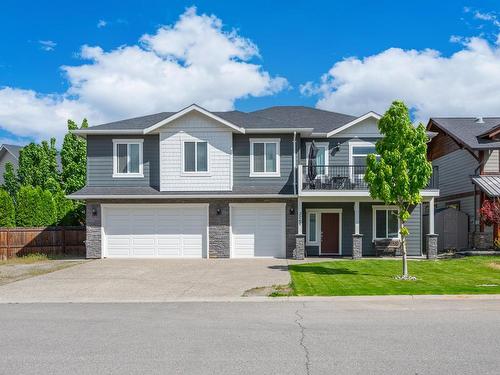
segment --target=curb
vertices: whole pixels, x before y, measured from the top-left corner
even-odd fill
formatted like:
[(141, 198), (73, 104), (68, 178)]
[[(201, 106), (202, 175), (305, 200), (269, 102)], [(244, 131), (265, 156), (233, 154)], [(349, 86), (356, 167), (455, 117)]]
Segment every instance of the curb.
[(112, 300), (100, 299), (60, 300), (56, 299), (50, 300), (0, 300), (0, 304), (31, 304), (40, 303), (57, 304), (55, 303), (65, 304), (69, 303), (73, 304), (96, 303), (94, 304), (107, 303), (119, 304), (124, 303), (191, 303), (195, 302), (212, 303), (222, 302), (231, 303), (245, 303), (249, 302), (272, 303), (315, 302), (360, 302), (415, 301), (462, 301), (489, 300), (493, 301), (500, 300), (500, 294), (481, 294), (477, 295), (398, 295), (376, 296), (327, 296), (323, 297), (319, 296), (293, 297), (238, 297), (228, 298), (224, 297), (204, 298), (170, 298), (155, 300)]

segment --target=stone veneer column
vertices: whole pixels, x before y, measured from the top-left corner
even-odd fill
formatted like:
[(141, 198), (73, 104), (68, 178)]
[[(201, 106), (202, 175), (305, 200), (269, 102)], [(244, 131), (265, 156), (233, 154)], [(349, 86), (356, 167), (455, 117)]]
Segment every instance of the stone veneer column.
[(352, 235), (353, 239), (352, 258), (353, 259), (358, 259), (362, 258), (362, 248), (363, 234), (354, 234)]
[(86, 206), (86, 258), (101, 258), (101, 205), (98, 203), (87, 203)]
[(305, 258), (305, 234), (296, 234), (296, 243), (295, 248), (293, 254), (293, 259), (301, 260)]
[(427, 234), (426, 237), (426, 241), (427, 241), (426, 245), (427, 249), (427, 259), (437, 259), (438, 252), (437, 249), (438, 238), (438, 234)]
[(229, 203), (226, 199), (220, 201), (215, 201), (209, 204), (209, 237), (208, 241), (209, 247), (209, 258), (230, 258), (230, 214)]

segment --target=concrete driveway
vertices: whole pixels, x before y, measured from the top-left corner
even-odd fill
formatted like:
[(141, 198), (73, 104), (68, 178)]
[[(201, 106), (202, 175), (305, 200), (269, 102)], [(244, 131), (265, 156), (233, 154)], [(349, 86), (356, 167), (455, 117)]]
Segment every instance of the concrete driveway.
[(246, 290), (257, 287), (288, 284), (290, 280), (286, 259), (237, 259), (217, 260), (196, 259), (191, 260), (181, 259), (176, 260), (140, 259), (130, 260), (104, 259), (91, 261), (56, 272), (0, 286), (0, 302), (156, 302), (180, 300), (214, 300), (240, 297)]

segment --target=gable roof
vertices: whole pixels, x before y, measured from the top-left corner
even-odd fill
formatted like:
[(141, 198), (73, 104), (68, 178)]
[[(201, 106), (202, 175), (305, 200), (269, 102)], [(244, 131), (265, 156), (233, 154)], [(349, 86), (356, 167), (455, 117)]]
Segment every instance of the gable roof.
[(19, 159), (19, 152), (23, 147), (23, 146), (7, 144), (3, 144), (1, 145), (0, 146), (0, 151), (3, 150), (7, 151), (17, 159)]
[(75, 134), (83, 135), (90, 134), (147, 134), (171, 122), (185, 114), (192, 111), (198, 111), (241, 133), (270, 132), (289, 132), (298, 131), (309, 134), (316, 133), (325, 135), (333, 130), (341, 127), (359, 118), (358, 117), (304, 106), (277, 106), (251, 112), (234, 111), (209, 111), (195, 104), (194, 104), (177, 112), (165, 112), (112, 122), (74, 131)]
[(471, 117), (432, 117), (429, 121), (427, 128), (427, 130), (432, 130), (434, 126), (438, 128), (461, 144), (472, 150), (491, 149), (500, 149), (500, 141), (496, 140), (490, 140), (487, 136), (492, 130), (497, 129), (500, 125), (500, 117), (483, 117), (483, 123), (477, 122), (477, 118)]
[(351, 127), (369, 118), (373, 118), (377, 120), (378, 121), (381, 117), (382, 116), (372, 111), (371, 111), (367, 113), (337, 128), (328, 133), (327, 136), (330, 137)]

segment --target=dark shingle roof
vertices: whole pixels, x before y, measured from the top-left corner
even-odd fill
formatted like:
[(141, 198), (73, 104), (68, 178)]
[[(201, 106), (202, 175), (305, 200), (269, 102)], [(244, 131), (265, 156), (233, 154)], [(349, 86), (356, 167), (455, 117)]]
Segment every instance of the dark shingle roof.
[[(252, 112), (232, 111), (227, 111), (223, 112), (217, 111), (212, 113), (238, 126), (248, 129), (268, 129), (307, 128), (314, 129), (313, 132), (325, 133), (335, 129), (355, 119), (357, 117), (344, 114), (300, 106), (278, 106)], [(100, 125), (90, 127), (87, 129), (91, 131), (98, 130), (143, 130), (175, 114), (177, 112), (163, 112), (155, 114), (117, 121)]]
[(2, 144), (1, 146), (0, 144), (0, 149), (3, 148), (4, 148), (17, 158), (19, 158), (19, 152), (23, 147), (23, 146), (7, 144)]
[(355, 116), (303, 106), (275, 106), (272, 107), (252, 112), (254, 114), (272, 119), (276, 121), (288, 124), (289, 127), (295, 127), (314, 128), (314, 132), (328, 132), (338, 128), (358, 118)]
[(175, 114), (175, 112), (163, 112), (159, 113), (117, 121), (99, 125), (89, 127), (89, 129), (96, 130), (132, 130), (137, 129), (142, 130), (147, 128)]
[(486, 137), (483, 137), (484, 134), (500, 125), (500, 117), (484, 117), (483, 119), (484, 123), (479, 123), (476, 118), (472, 117), (462, 118), (433, 118), (429, 119), (437, 126), (454, 138), (458, 140), (471, 149), (483, 149), (500, 148), (500, 141), (491, 140)]

